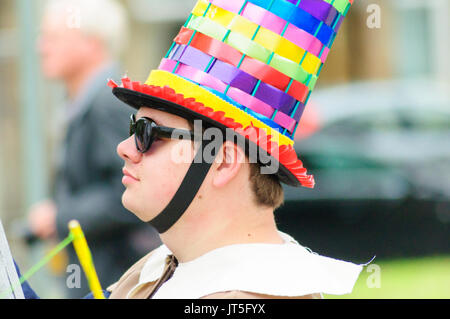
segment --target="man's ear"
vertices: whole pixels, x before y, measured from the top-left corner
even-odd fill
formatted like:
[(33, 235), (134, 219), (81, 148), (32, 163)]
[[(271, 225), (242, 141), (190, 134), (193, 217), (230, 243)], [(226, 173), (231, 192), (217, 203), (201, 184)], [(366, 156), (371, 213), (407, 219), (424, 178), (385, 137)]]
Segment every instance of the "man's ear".
[(238, 146), (234, 143), (229, 141), (225, 141), (221, 148), (217, 157), (216, 158), (216, 163), (218, 164), (216, 168), (213, 180), (213, 185), (217, 187), (222, 187), (228, 184), (239, 172), (242, 168), (245, 161), (245, 154), (243, 150)]

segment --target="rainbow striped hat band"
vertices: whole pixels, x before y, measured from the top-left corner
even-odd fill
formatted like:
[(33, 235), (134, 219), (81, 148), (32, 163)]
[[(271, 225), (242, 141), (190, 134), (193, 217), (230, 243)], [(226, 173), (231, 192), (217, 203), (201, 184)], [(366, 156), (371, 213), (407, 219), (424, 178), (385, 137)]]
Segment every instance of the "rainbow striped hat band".
[(354, 0), (199, 0), (157, 70), (153, 70), (144, 85), (124, 77), (120, 86), (110, 80), (109, 84), (118, 98), (137, 109), (143, 106), (152, 107), (193, 119), (202, 119), (220, 128), (229, 128), (244, 136), (247, 140), (256, 144), (279, 162), (281, 168), (277, 174), (281, 182), (294, 186), (314, 187), (314, 177), (308, 174), (293, 147), (293, 138), (306, 105), (340, 27)]

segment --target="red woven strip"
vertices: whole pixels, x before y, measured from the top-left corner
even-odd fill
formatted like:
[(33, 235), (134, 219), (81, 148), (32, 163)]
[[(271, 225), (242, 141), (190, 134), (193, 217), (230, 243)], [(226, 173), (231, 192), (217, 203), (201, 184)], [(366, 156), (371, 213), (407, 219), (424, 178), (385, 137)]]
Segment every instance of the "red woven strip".
[(241, 64), (240, 69), (254, 76), (262, 81), (271, 85), (283, 91), (285, 91), (290, 81), (290, 78), (284, 74), (268, 65), (255, 59), (246, 56)]
[[(236, 67), (241, 59), (243, 54), (239, 52), (239, 51), (224, 43), (201, 33), (197, 31), (190, 44), (192, 46), (197, 49), (214, 57), (224, 62), (231, 64)], [(188, 28), (182, 27), (181, 31), (177, 36), (174, 41), (179, 44), (188, 44), (194, 31)]]
[(305, 103), (306, 99), (308, 95), (309, 91), (308, 87), (301, 83), (295, 80), (294, 79), (287, 93), (291, 96), (298, 100), (302, 103)]

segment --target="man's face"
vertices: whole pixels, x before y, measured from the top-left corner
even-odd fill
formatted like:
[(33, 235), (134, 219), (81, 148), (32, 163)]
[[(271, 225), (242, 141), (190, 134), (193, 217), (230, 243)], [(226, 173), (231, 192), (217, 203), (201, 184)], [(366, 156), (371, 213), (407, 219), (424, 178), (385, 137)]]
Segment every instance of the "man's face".
[(82, 64), (86, 62), (89, 57), (90, 51), (92, 48), (92, 38), (84, 35), (79, 28), (68, 28), (64, 15), (58, 16), (55, 14), (49, 14), (44, 17), (41, 29), (41, 32), (38, 43), (38, 52), (40, 56), (42, 71), (45, 77), (52, 79), (56, 79), (60, 80), (72, 77), (81, 69)]
[[(178, 189), (191, 164), (194, 157), (193, 143), (189, 140), (176, 140), (166, 139), (156, 140), (152, 145), (149, 151), (142, 154), (136, 149), (134, 135), (118, 145), (117, 151), (120, 157), (125, 161), (124, 168), (124, 177), (122, 181), (126, 188), (122, 198), (122, 202), (124, 206), (142, 220), (148, 222), (157, 216), (168, 204)], [(143, 106), (136, 115), (136, 120), (145, 117), (153, 119), (158, 125), (163, 126), (191, 130), (188, 121), (180, 117), (167, 113), (149, 108)]]

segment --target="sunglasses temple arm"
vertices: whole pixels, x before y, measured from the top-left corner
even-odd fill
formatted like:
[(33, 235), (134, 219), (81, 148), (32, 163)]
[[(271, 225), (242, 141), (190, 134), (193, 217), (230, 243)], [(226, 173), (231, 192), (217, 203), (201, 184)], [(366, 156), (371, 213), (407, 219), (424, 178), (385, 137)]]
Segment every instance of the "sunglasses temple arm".
[(186, 137), (191, 140), (202, 139), (202, 136), (196, 136), (193, 131), (172, 128), (162, 127), (156, 127), (159, 137), (174, 139), (186, 139)]

